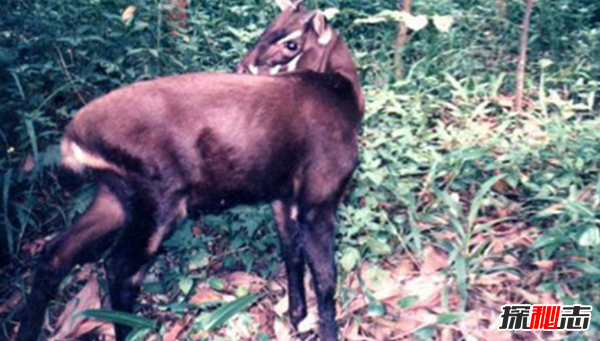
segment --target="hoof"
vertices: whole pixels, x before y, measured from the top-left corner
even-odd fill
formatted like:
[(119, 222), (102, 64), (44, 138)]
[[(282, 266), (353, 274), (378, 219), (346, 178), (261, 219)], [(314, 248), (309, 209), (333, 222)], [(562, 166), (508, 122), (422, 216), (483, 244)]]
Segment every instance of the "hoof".
[(302, 308), (291, 310), (289, 310), (289, 312), (290, 320), (295, 330), (298, 330), (299, 324), (305, 319), (307, 315), (307, 311), (305, 307), (300, 307)]

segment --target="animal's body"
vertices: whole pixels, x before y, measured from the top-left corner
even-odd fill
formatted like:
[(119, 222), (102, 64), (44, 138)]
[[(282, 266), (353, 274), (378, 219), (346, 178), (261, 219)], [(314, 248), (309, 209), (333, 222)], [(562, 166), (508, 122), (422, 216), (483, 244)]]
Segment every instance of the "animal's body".
[[(284, 11), (265, 32), (256, 46), (241, 62), (239, 72), (258, 75), (204, 73), (167, 77), (135, 84), (113, 91), (82, 108), (65, 130), (61, 145), (62, 167), (79, 176), (89, 176), (98, 183), (96, 197), (86, 212), (68, 229), (47, 245), (41, 257), (16, 341), (32, 341), (38, 337), (47, 303), (55, 296), (60, 281), (75, 264), (97, 260), (118, 234), (118, 239), (107, 262), (107, 271), (112, 309), (131, 312), (145, 271), (176, 220), (184, 216), (189, 205), (204, 212), (224, 209), (238, 204), (271, 203), (287, 271), (291, 321), (296, 326), (306, 315), (304, 269), (307, 264), (313, 275), (320, 316), (320, 337), (322, 341), (336, 341), (335, 314), (335, 266), (334, 259), (335, 211), (358, 160), (357, 130), (363, 113), (363, 99), (355, 68), (345, 45), (326, 23), (321, 12), (304, 10), (299, 4), (282, 0)], [(117, 341), (124, 340), (129, 331), (128, 327), (116, 325)]]

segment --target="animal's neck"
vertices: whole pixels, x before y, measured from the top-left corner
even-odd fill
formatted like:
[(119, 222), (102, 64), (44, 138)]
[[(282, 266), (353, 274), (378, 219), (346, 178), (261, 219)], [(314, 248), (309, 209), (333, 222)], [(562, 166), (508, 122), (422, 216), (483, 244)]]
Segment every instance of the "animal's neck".
[(324, 72), (337, 73), (349, 80), (352, 84), (355, 96), (361, 117), (364, 115), (365, 106), (365, 102), (357, 71), (349, 51), (344, 41), (335, 34), (327, 49), (326, 57), (321, 61), (321, 65), (319, 65), (319, 71)]

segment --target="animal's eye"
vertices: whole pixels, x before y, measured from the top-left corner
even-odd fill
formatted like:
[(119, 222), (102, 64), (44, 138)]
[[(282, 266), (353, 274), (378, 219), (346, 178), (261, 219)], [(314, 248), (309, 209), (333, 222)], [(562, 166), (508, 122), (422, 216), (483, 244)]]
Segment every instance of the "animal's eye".
[(285, 46), (288, 50), (293, 51), (297, 50), (298, 46), (294, 41), (289, 41), (285, 43)]

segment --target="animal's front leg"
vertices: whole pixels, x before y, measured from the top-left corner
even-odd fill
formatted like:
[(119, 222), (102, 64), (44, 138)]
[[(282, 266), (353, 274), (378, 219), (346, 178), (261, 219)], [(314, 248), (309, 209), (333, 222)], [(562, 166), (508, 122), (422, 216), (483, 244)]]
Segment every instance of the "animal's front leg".
[(275, 201), (272, 205), (273, 214), (276, 222), (282, 256), (284, 260), (286, 269), (288, 286), (289, 310), (290, 319), (294, 327), (297, 329), (300, 322), (306, 317), (307, 313), (304, 282), (305, 266), (305, 262), (302, 247), (301, 239), (295, 215), (296, 208), (288, 201), (280, 200), (282, 201)]
[(317, 300), (320, 320), (319, 327), (319, 336), (321, 341), (337, 341), (337, 335), (335, 319), (336, 269), (334, 259), (334, 241), (335, 233), (334, 212), (335, 206), (327, 204), (315, 207), (302, 207), (299, 219), (305, 255), (313, 277)]

